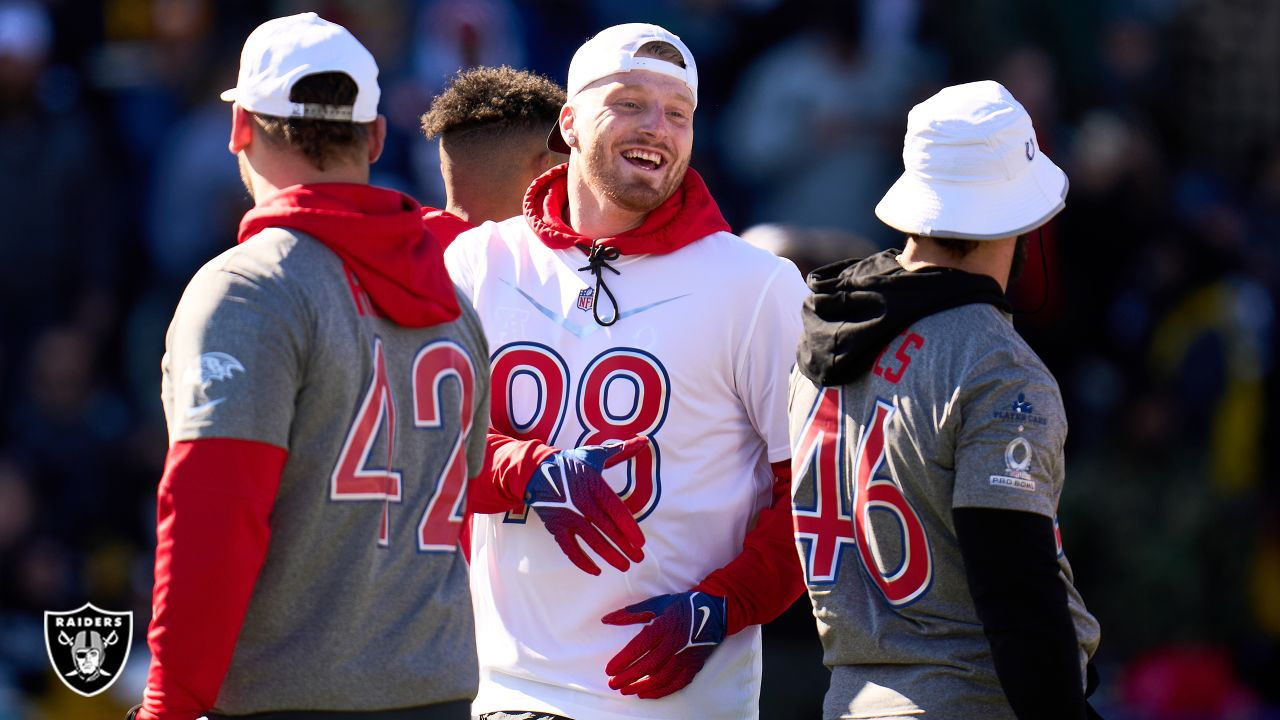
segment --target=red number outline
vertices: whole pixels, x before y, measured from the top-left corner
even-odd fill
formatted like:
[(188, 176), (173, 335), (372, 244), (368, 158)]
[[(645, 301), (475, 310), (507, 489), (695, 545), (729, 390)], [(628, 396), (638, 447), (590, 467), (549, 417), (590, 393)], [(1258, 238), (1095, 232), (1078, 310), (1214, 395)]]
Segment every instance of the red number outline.
[[(445, 426), (440, 411), (442, 404), (440, 398), (441, 385), (446, 379), (455, 378), (461, 386), (461, 422), (458, 434), (443, 468), (438, 475), (435, 492), (429, 497), (418, 525), (417, 535), (419, 552), (455, 552), (463, 520), (467, 474), (465, 442), (473, 423), (472, 412), (476, 374), (473, 361), (465, 349), (455, 341), (443, 339), (427, 343), (416, 355), (412, 367), (414, 394), (414, 424), (416, 428), (439, 429)], [(431, 390), (431, 403), (423, 404), (424, 391), (428, 386)]]
[[(807, 582), (811, 585), (828, 585), (838, 582), (842, 553), (855, 544), (844, 475), (844, 465), (841, 455), (844, 444), (844, 412), (843, 395), (839, 387), (826, 387), (821, 390), (792, 447), (793, 525), (797, 544), (801, 553), (807, 560), (804, 564)], [(813, 472), (814, 499), (811, 506), (803, 506), (794, 499), (794, 494), (803, 477), (811, 468)]]
[[(380, 547), (389, 546), (389, 504), (402, 502), (402, 473), (393, 468), (396, 417), (393, 396), (389, 385), (382, 342), (380, 338), (375, 338), (373, 353), (373, 375), (361, 404), (351, 424), (331, 476), (329, 500), (343, 502), (382, 501), (383, 505), (380, 529), (377, 542)], [(369, 468), (368, 464), (379, 430), (385, 428), (387, 434), (387, 455), (385, 468)], [(370, 414), (371, 405), (376, 406), (376, 411)], [(356, 448), (359, 452), (353, 456), (351, 451)]]
[[(925, 527), (892, 475), (885, 472), (887, 425), (896, 411), (894, 404), (879, 398), (857, 441), (852, 459), (852, 485), (845, 479), (845, 412), (843, 392), (837, 387), (822, 388), (792, 444), (793, 520), (797, 545), (803, 557), (807, 583), (817, 587), (837, 583), (844, 550), (851, 546), (856, 548), (862, 570), (890, 605), (901, 608), (921, 598), (932, 585), (932, 555)], [(897, 537), (902, 553), (898, 567), (883, 573), (880, 548), (870, 518), (871, 510), (889, 511), (897, 519), (900, 531)], [(814, 499), (812, 505), (802, 505), (794, 496), (806, 476), (812, 476)]]
[[(893, 607), (903, 607), (920, 598), (932, 585), (932, 559), (927, 534), (922, 522), (894, 478), (877, 476), (885, 463), (887, 425), (897, 409), (890, 402), (877, 398), (872, 414), (859, 439), (855, 455), (853, 498), (854, 534), (863, 569)], [(892, 513), (899, 523), (902, 556), (898, 567), (886, 573), (879, 569), (883, 564), (870, 519), (870, 512), (876, 509)]]
[[(665, 369), (655, 356), (637, 348), (619, 347), (603, 351), (587, 364), (576, 385), (575, 406), (579, 423), (584, 428), (575, 445), (598, 444), (614, 439), (623, 440), (637, 434), (647, 435), (650, 440), (648, 447), (627, 463), (627, 484), (619, 494), (637, 519), (641, 520), (653, 511), (661, 496), (660, 449), (655, 436), (665, 421), (670, 395), (670, 379)], [(518, 341), (506, 344), (493, 354), (491, 360), (491, 380), (493, 391), (491, 406), (491, 423), (496, 430), (518, 439), (536, 438), (554, 446), (569, 406), (570, 379), (567, 363), (550, 347), (538, 343)], [(512, 395), (514, 379), (525, 374), (534, 381), (538, 395), (534, 412), (524, 424), (515, 422)], [(611, 383), (618, 380), (630, 381), (636, 389), (634, 404), (622, 416), (614, 416), (605, 405), (605, 393)], [(527, 519), (527, 508), (520, 512), (507, 512), (503, 522), (522, 523)]]
[[(467, 469), (464, 445), (472, 424), (472, 403), (475, 381), (475, 366), (465, 348), (451, 339), (438, 339), (426, 343), (415, 355), (409, 376), (414, 400), (414, 426), (423, 429), (442, 428), (440, 386), (446, 378), (455, 377), (461, 385), (460, 428), (451, 452), (431, 486), (416, 533), (418, 552), (456, 552), (462, 517)], [(383, 505), (377, 545), (389, 548), (389, 505), (404, 502), (402, 472), (392, 467), (396, 437), (396, 408), (387, 372), (382, 340), (375, 336), (373, 351), (373, 373), (360, 406), (356, 412), (330, 478), (329, 500), (339, 502), (382, 501)], [(387, 460), (385, 468), (369, 468), (369, 461), (376, 439), (382, 432), (386, 433)]]

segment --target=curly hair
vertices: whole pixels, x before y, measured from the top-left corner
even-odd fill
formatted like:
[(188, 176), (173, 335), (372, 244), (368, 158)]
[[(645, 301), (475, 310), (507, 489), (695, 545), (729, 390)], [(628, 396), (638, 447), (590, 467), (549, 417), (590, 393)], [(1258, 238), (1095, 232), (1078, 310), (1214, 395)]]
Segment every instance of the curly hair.
[(431, 107), (421, 118), (422, 130), (429, 140), (438, 136), (463, 140), (474, 134), (493, 135), (514, 131), (519, 132), (533, 131), (546, 132), (555, 123), (566, 100), (564, 89), (543, 75), (506, 66), (496, 67), (479, 67), (459, 72), (445, 91), (433, 99)]
[[(323, 171), (330, 162), (363, 158), (368, 138), (368, 123), (296, 118), (284, 118), (253, 113), (253, 117), (268, 140), (280, 147), (289, 147), (303, 154), (316, 169)], [(344, 106), (354, 105), (358, 89), (352, 77), (340, 72), (324, 72), (309, 75), (298, 80), (291, 89), (289, 98), (291, 102)]]

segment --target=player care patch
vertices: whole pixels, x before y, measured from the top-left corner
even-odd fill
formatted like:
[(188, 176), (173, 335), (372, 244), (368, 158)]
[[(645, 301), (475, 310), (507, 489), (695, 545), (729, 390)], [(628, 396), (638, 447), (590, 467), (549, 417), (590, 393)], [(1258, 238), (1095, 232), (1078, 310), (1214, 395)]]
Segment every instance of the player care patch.
[(1034, 414), (1034, 407), (1026, 398), (1024, 393), (1019, 393), (1016, 400), (1009, 404), (1003, 409), (998, 409), (992, 412), (993, 418), (1008, 422), (1013, 422), (1023, 425), (1029, 424), (1043, 426), (1049, 424), (1046, 417)]
[(1012, 488), (1032, 492), (1036, 491), (1036, 482), (1032, 480), (1001, 475), (993, 475), (989, 477), (991, 485)]

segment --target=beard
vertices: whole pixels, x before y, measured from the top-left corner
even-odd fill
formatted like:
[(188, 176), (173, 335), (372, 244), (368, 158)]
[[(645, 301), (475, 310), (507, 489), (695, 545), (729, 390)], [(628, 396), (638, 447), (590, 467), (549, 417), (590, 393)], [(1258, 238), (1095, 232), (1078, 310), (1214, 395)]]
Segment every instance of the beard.
[[(656, 186), (637, 173), (629, 173), (617, 166), (614, 155), (602, 143), (596, 142), (585, 154), (585, 168), (590, 184), (616, 205), (625, 210), (638, 213), (647, 213), (657, 208), (669, 198), (683, 182), (689, 163), (688, 157), (670, 163), (662, 169), (663, 174), (657, 179)], [(666, 156), (676, 155), (667, 147), (661, 147)], [(627, 144), (644, 146), (643, 142)]]
[(241, 179), (251, 199), (256, 200), (250, 176), (248, 164), (244, 152), (237, 153), (238, 166)]

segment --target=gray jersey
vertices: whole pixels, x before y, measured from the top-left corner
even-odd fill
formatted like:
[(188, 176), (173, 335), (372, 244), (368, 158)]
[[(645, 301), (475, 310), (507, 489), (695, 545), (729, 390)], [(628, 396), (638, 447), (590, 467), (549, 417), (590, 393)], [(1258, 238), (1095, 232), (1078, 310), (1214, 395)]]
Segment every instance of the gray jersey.
[[(992, 665), (990, 648), (972, 602), (952, 519), (952, 508), (971, 507), (1019, 510), (1055, 518), (1064, 478), (1063, 451), (1067, 427), (1057, 383), (1013, 327), (1008, 315), (985, 303), (952, 308), (917, 321), (887, 345), (869, 372), (841, 387), (820, 388), (797, 371), (792, 374), (790, 408), (794, 476), (793, 497), (797, 538), (827, 664), (834, 671), (824, 710), (825, 718), (1014, 718)], [(1079, 641), (1082, 667), (1097, 646), (1100, 629), (1073, 586), (1071, 569), (1059, 545), (1059, 565)]]
[(207, 438), (234, 438), (271, 444), (289, 451), (271, 517), (269, 548), (214, 712), (235, 715), (279, 709), (311, 708), (361, 710), (397, 708), (473, 697), (477, 671), (466, 565), (456, 546), (465, 480), (482, 466), (488, 418), (489, 382), (486, 339), (471, 306), (461, 297), (462, 315), (454, 322), (423, 328), (403, 327), (378, 316), (337, 256), (313, 237), (270, 228), (209, 262), (190, 282), (169, 329), (163, 367), (163, 398), (171, 442)]

